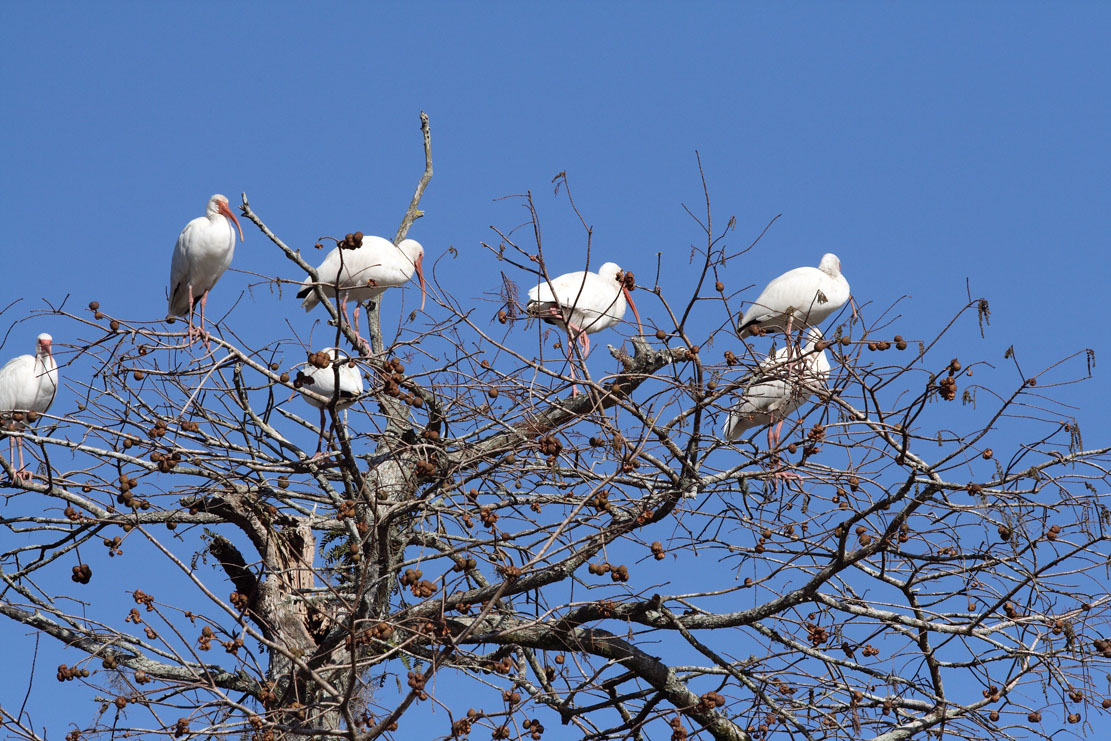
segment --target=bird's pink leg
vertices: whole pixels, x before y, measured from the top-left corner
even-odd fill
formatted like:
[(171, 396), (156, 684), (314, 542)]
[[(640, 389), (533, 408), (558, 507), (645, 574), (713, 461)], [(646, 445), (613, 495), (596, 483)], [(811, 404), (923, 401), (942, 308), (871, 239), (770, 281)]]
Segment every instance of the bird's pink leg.
[(187, 338), (189, 346), (193, 343), (195, 338), (193, 321), (194, 307), (194, 301), (191, 283), (187, 284), (189, 304)]
[(370, 354), (370, 345), (369, 341), (362, 337), (359, 331), (359, 315), (361, 307), (361, 302), (356, 301), (353, 316), (353, 322), (348, 316), (346, 307), (347, 300), (345, 295), (341, 295), (341, 312), (346, 323), (353, 328), (357, 338), (361, 346), (358, 350), (368, 355)]
[(200, 297), (200, 322), (198, 332), (199, 338), (204, 339), (207, 347), (207, 332), (205, 328), (206, 316), (206, 304), (208, 292), (207, 291)]
[(574, 341), (569, 335), (567, 342), (567, 354), (570, 374), (573, 381), (571, 392), (571, 396), (573, 397), (577, 396), (577, 384), (573, 383), (576, 378), (575, 369), (572, 350)]
[(18, 437), (15, 441), (15, 446), (18, 452), (19, 458), (19, 465), (16, 471), (16, 477), (23, 480), (25, 482), (29, 482), (32, 478), (32, 473), (26, 470), (24, 461), (22, 445), (22, 439)]
[[(785, 418), (776, 423), (773, 418), (769, 426), (768, 433), (769, 451), (774, 451), (778, 446), (780, 440), (782, 428), (785, 422)], [(781, 471), (773, 474), (773, 479), (797, 479), (801, 477), (793, 472)], [(782, 463), (777, 454), (774, 459), (780, 464)]]

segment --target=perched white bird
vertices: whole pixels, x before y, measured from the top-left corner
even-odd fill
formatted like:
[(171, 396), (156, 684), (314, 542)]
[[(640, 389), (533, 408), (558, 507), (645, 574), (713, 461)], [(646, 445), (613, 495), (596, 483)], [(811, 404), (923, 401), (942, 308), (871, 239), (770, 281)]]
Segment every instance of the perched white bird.
[[(316, 269), (321, 287), (326, 296), (335, 297), (338, 286), (341, 312), (344, 320), (349, 322), (345, 303), (350, 299), (356, 302), (352, 326), (359, 337), (358, 323), (359, 307), (362, 301), (377, 299), (387, 288), (405, 285), (416, 271), (422, 294), (421, 311), (425, 304), (426, 290), (422, 267), (424, 249), (416, 240), (406, 239), (396, 246), (388, 239), (375, 236), (363, 236), (362, 245), (354, 249), (334, 248)], [(319, 302), (311, 280), (307, 278), (297, 296), (304, 299), (302, 307), (310, 312)]]
[[(351, 364), (349, 356), (342, 351), (335, 348), (329, 348), (321, 351), (331, 362), (327, 367), (321, 368), (309, 362), (301, 373), (312, 381), (305, 385), (301, 394), (309, 404), (320, 409), (320, 437), (317, 448), (318, 456), (323, 440), (326, 420), (325, 409), (334, 403), (336, 411), (350, 407), (362, 393), (364, 388), (362, 375), (357, 367)], [(326, 403), (311, 395), (306, 391), (311, 391), (330, 400)], [(342, 361), (337, 367), (336, 360)]]
[[(51, 351), (52, 336), (44, 333), (37, 337), (36, 355), (22, 355), (8, 361), (0, 370), (0, 414), (9, 419), (14, 412), (32, 412), (37, 415), (47, 412), (53, 402), (59, 381), (59, 372)], [(24, 470), (22, 438), (9, 438), (9, 457), (14, 465), (14, 448), (18, 449), (19, 461), (16, 475), (27, 480), (31, 478), (30, 472)]]
[[(169, 314), (176, 316), (189, 314), (188, 338), (191, 344), (196, 338), (208, 339), (204, 328), (206, 303), (209, 292), (232, 262), (236, 242), (233, 222), (242, 241), (243, 234), (237, 218), (229, 208), (227, 197), (216, 193), (209, 199), (204, 216), (191, 220), (179, 235), (172, 258), (169, 291)], [(200, 326), (195, 328), (193, 322), (194, 306), (200, 301)]]
[[(627, 304), (636, 318), (639, 332), (643, 332), (638, 314), (629, 289), (619, 277), (622, 268), (612, 262), (606, 262), (594, 273), (580, 271), (561, 275), (548, 282), (544, 282), (529, 290), (526, 312), (547, 322), (564, 327), (574, 340), (581, 341), (583, 357), (588, 354), (590, 345), (588, 335), (614, 326), (623, 319)], [(568, 342), (568, 357), (571, 358), (571, 344)]]
[(850, 288), (840, 269), (840, 260), (833, 253), (826, 253), (817, 267), (800, 267), (786, 272), (770, 282), (744, 314), (737, 324), (737, 330), (742, 338), (753, 334), (757, 328), (783, 331), (789, 334), (795, 329), (817, 326), (839, 309), (850, 299)]
[[(301, 373), (311, 379), (313, 383), (305, 385), (305, 389), (313, 392), (334, 402), (337, 410), (347, 409), (364, 390), (362, 375), (358, 368), (350, 365), (348, 355), (332, 347), (321, 351), (333, 362), (325, 368), (320, 368), (309, 363)], [(322, 409), (329, 405), (303, 392), (304, 399), (313, 406)], [(337, 368), (334, 363), (337, 359), (344, 361)], [(336, 383), (338, 371), (338, 390)]]
[(789, 344), (762, 362), (743, 391), (740, 399), (731, 410), (723, 431), (727, 440), (736, 440), (745, 430), (768, 424), (768, 450), (774, 450), (777, 445), (784, 419), (803, 405), (815, 391), (824, 387), (831, 369), (826, 350), (815, 347), (822, 339), (822, 333), (816, 328), (811, 328), (808, 332), (806, 345), (799, 349)]

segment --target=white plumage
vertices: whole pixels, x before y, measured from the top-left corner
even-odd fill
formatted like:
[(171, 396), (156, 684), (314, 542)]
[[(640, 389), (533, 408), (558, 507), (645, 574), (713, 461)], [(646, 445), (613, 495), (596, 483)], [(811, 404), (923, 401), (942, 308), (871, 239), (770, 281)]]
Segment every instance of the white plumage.
[[(422, 295), (421, 310), (425, 304), (426, 290), (422, 266), (424, 249), (416, 240), (407, 239), (395, 246), (390, 240), (375, 236), (364, 236), (361, 246), (351, 249), (334, 248), (316, 269), (323, 292), (329, 297), (336, 297), (337, 286), (340, 294), (340, 307), (344, 320), (349, 322), (345, 305), (349, 299), (356, 301), (353, 327), (358, 336), (359, 302), (378, 298), (387, 288), (401, 286), (408, 282), (416, 272)], [(302, 307), (310, 312), (319, 302), (311, 280), (306, 279), (296, 297), (304, 299)]]
[[(622, 269), (614, 262), (606, 262), (594, 273), (581, 271), (564, 274), (529, 289), (526, 313), (569, 330), (572, 338), (582, 340), (584, 357), (590, 352), (588, 335), (612, 327), (623, 319), (627, 305), (632, 309), (638, 325), (638, 331), (642, 331), (638, 313), (627, 286), (617, 278)], [(570, 358), (570, 342), (567, 352)]]
[[(308, 376), (313, 382), (303, 388), (335, 401), (336, 409), (340, 410), (348, 408), (362, 392), (364, 388), (362, 375), (357, 367), (353, 367), (346, 362), (338, 366), (338, 393), (336, 384), (337, 370), (333, 364), (325, 368), (319, 368), (310, 364), (306, 366), (303, 375)], [(333, 362), (338, 358), (345, 361), (350, 360), (346, 354), (333, 348), (322, 350)], [(313, 406), (322, 409), (326, 406), (323, 402), (303, 392), (304, 399)]]
[(816, 390), (825, 386), (831, 367), (825, 349), (818, 351), (816, 345), (823, 339), (819, 329), (811, 328), (808, 333), (808, 342), (800, 349), (790, 344), (763, 361), (743, 391), (740, 399), (731, 410), (724, 428), (724, 436), (730, 441), (735, 440), (746, 430), (763, 425), (769, 425), (768, 436), (769, 449), (774, 449), (784, 419), (803, 405)]
[[(16, 411), (42, 414), (48, 411), (54, 399), (59, 381), (59, 375), (56, 362), (52, 354), (52, 336), (44, 333), (37, 337), (36, 355), (22, 355), (8, 361), (0, 370), (0, 411), (6, 418)], [(22, 444), (22, 439), (9, 438), (10, 458), (14, 452), (13, 448), (18, 449), (19, 459), (17, 475), (29, 479), (31, 475), (24, 470)]]
[[(301, 373), (310, 378), (312, 382), (304, 387), (301, 392), (304, 399), (311, 405), (320, 410), (318, 443), (315, 458), (320, 455), (326, 428), (326, 408), (333, 403), (336, 410), (343, 410), (351, 406), (362, 393), (364, 388), (362, 376), (358, 367), (351, 365), (349, 356), (342, 351), (335, 348), (329, 348), (322, 351), (332, 362), (323, 369), (309, 363)], [(310, 390), (316, 394), (326, 397), (329, 401), (325, 403), (306, 392)], [(336, 359), (346, 361), (336, 366)]]
[[(172, 258), (169, 288), (169, 314), (177, 316), (189, 314), (188, 336), (191, 342), (197, 338), (208, 338), (204, 328), (206, 300), (210, 291), (232, 262), (236, 242), (234, 224), (242, 241), (243, 235), (238, 220), (228, 206), (228, 198), (217, 193), (208, 200), (205, 215), (191, 220), (179, 235)], [(200, 302), (200, 326), (195, 328), (193, 322), (193, 309)]]
[(786, 332), (819, 325), (850, 300), (850, 287), (840, 270), (840, 262), (836, 255), (827, 252), (823, 257), (818, 267), (800, 267), (789, 271), (772, 280), (748, 309), (737, 324), (737, 330), (742, 338), (753, 334), (756, 328)]

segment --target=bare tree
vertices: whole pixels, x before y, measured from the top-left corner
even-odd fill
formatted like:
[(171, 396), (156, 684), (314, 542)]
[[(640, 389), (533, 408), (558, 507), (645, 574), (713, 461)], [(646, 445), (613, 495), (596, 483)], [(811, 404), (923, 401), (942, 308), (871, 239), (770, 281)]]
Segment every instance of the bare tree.
[[(699, 278), (693, 294), (675, 302), (657, 283), (636, 286), (650, 333), (576, 363), (576, 396), (561, 331), (522, 322), (515, 286), (548, 279), (539, 218), (530, 195), (518, 196), (530, 215), (525, 229), (500, 231), (491, 249), (505, 264), (504, 305), (484, 312), (441, 290), (438, 305), (417, 318), (371, 310), (371, 352), (364, 356), (334, 302), (321, 297), (345, 355), (311, 357), (318, 367), (352, 363), (369, 379), (369, 391), (344, 412), (326, 397), (324, 430), (291, 391), (305, 391), (305, 348), (291, 338), (250, 345), (235, 332), (234, 314), (213, 332), (210, 349), (184, 348), (178, 326), (113, 318), (106, 307), (52, 311), (71, 322), (76, 343), (63, 377), (82, 402), (20, 430), (10, 427), (40, 459), (38, 474), (24, 482), (8, 464), (0, 613), (70, 648), (76, 658), (56, 678), (88, 685), (98, 699), (86, 712), (72, 704), (64, 715), (70, 741), (101, 736), (400, 739), (420, 704), (438, 707), (443, 738), (909, 738), (928, 733), (966, 739), (1050, 737), (1071, 724), (1082, 737), (1111, 705), (1104, 677), (1111, 662), (1107, 565), (1108, 447), (1084, 449), (1077, 424), (1053, 400), (1054, 387), (1090, 376), (1090, 350), (1030, 374), (1015, 367), (1010, 388), (979, 387), (973, 375), (985, 359), (939, 357), (940, 340), (956, 325), (986, 321), (987, 302), (971, 300), (934, 339), (902, 339), (897, 317), (840, 317), (821, 345), (833, 358), (829, 381), (791, 418), (778, 450), (766, 450), (759, 430), (732, 444), (720, 433), (729, 410), (768, 351), (769, 337), (741, 343), (731, 329), (744, 295), (725, 286), (747, 251), (724, 246), (736, 222), (714, 229), (708, 192), (692, 259)], [(155, 553), (154, 569), (189, 581), (190, 591), (128, 581), (127, 550)], [(117, 580), (134, 605), (84, 603), (80, 586), (100, 577)], [(421, 115), (426, 165), (395, 241), (405, 238), (433, 172), (428, 121)], [(46, 738), (37, 723), (8, 704), (0, 720), (10, 738)], [(241, 212), (314, 280), (312, 265), (271, 231), (244, 195)], [(559, 175), (555, 184), (582, 223), (587, 261), (592, 236)], [(52, 588), (60, 571), (75, 582), (68, 595)], [(308, 453), (324, 434), (327, 455)]]

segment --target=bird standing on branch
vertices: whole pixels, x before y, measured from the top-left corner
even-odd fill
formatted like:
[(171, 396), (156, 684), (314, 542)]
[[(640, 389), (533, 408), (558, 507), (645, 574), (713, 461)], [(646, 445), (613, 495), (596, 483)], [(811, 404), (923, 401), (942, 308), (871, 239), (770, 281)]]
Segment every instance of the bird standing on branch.
[[(207, 341), (208, 335), (205, 329), (205, 310), (208, 294), (232, 262), (236, 242), (234, 224), (242, 241), (244, 235), (237, 219), (229, 207), (227, 197), (216, 193), (209, 199), (204, 216), (191, 220), (179, 235), (172, 258), (169, 288), (169, 313), (174, 316), (189, 315), (188, 339), (190, 345), (198, 338)], [(193, 321), (194, 306), (200, 301), (200, 324), (195, 328)]]
[[(12, 425), (18, 425), (20, 415), (28, 422), (33, 422), (37, 416), (48, 411), (54, 399), (59, 381), (59, 375), (56, 362), (52, 354), (52, 336), (44, 333), (37, 336), (37, 347), (35, 356), (27, 354), (9, 360), (0, 370), (0, 414)], [(31, 480), (31, 473), (24, 468), (22, 438), (9, 437), (9, 458), (14, 466), (15, 449), (18, 450), (19, 463), (16, 472), (16, 477), (27, 481)]]
[(850, 300), (850, 286), (842, 274), (840, 261), (836, 255), (827, 252), (823, 257), (818, 267), (799, 267), (778, 276), (767, 285), (737, 323), (737, 330), (742, 339), (763, 330), (781, 330), (789, 336), (794, 328), (816, 327)]
[[(369, 343), (359, 335), (358, 318), (361, 301), (377, 299), (387, 288), (401, 286), (410, 281), (415, 271), (422, 292), (421, 311), (425, 306), (426, 289), (422, 266), (424, 249), (416, 240), (405, 239), (398, 246), (384, 238), (356, 233), (348, 236), (344, 241), (330, 252), (316, 269), (320, 286), (327, 297), (335, 297), (338, 289), (342, 319), (354, 328), (357, 337), (369, 348)], [(310, 312), (319, 302), (311, 279), (306, 279), (296, 295), (304, 300), (301, 306)], [(349, 299), (356, 302), (353, 324), (348, 318), (346, 304)]]

